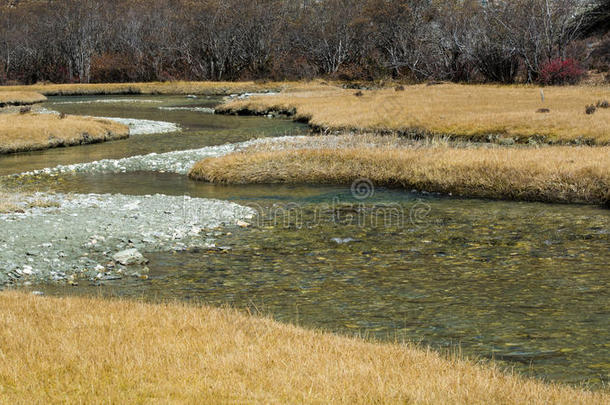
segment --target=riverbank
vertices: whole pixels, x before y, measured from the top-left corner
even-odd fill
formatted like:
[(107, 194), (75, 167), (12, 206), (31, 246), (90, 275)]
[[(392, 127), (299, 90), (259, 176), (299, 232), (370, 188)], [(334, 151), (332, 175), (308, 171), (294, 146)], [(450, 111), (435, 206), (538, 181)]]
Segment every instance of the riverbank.
[(102, 119), (68, 115), (28, 113), (6, 113), (0, 115), (0, 154), (40, 150), (57, 147), (94, 143), (127, 138), (129, 134), (129, 127), (120, 123)]
[(1, 88), (0, 89), (0, 108), (7, 106), (32, 105), (31, 104), (41, 103), (47, 99), (44, 95), (37, 93), (33, 91), (7, 91)]
[(292, 402), (315, 403), (408, 403), (504, 404), (517, 403), (596, 404), (606, 403), (608, 399), (606, 392), (589, 392), (554, 384), (548, 384), (503, 373), (489, 365), (479, 365), (471, 361), (444, 357), (432, 351), (403, 344), (376, 344), (278, 323), (269, 319), (246, 315), (230, 309), (219, 309), (174, 303), (148, 304), (132, 301), (89, 298), (52, 298), (4, 291), (0, 296), (0, 343), (2, 359), (0, 363), (0, 398), (7, 402), (143, 402), (234, 402), (279, 403)]
[(82, 84), (77, 83), (71, 84), (41, 84), (17, 86), (0, 86), (0, 96), (5, 92), (12, 92), (23, 91), (38, 92), (47, 96), (95, 95), (128, 94), (135, 94), (198, 95), (224, 95), (266, 92), (276, 92), (297, 84), (293, 82), (269, 82), (265, 81), (257, 82), (193, 82), (177, 81), (175, 82), (118, 83)]
[(205, 159), (196, 164), (188, 175), (193, 179), (219, 183), (244, 184), (256, 183), (331, 184), (349, 185), (361, 178), (367, 179), (375, 186), (397, 187), (460, 196), (528, 201), (599, 204), (608, 204), (610, 200), (610, 147), (597, 147), (553, 146), (534, 148), (468, 146), (456, 147), (448, 143), (426, 144), (406, 141), (397, 137), (344, 135), (339, 137), (323, 136), (300, 141), (288, 141), (283, 144), (273, 143), (261, 143), (255, 148), (215, 158)]
[[(511, 144), (515, 143), (588, 144), (605, 145), (610, 143), (610, 109), (606, 102), (610, 97), (610, 86), (559, 86), (541, 88), (529, 86), (467, 85), (449, 84), (398, 86), (394, 88), (367, 90), (346, 89), (335, 86), (312, 83), (287, 88), (279, 94), (264, 97), (254, 96), (244, 99), (234, 99), (215, 109), (219, 113), (253, 115), (284, 114), (292, 116), (297, 120), (309, 122), (311, 126), (320, 131), (354, 131), (358, 132), (393, 133), (416, 138), (435, 136), (443, 136), (456, 139)], [(599, 103), (594, 113), (586, 114), (586, 106)]]

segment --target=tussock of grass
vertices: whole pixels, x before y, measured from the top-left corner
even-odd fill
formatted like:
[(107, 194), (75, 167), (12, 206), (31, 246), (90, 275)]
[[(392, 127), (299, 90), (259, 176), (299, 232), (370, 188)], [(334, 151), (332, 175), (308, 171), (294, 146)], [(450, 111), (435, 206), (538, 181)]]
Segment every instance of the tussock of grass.
[(129, 137), (129, 129), (125, 125), (106, 120), (88, 117), (70, 116), (61, 117), (53, 114), (31, 114), (0, 114), (0, 154), (46, 149), (61, 146), (68, 146), (101, 142)]
[(59, 204), (46, 198), (28, 198), (28, 196), (20, 192), (9, 192), (0, 187), (0, 214), (6, 213), (23, 212), (27, 209), (32, 208), (42, 208), (59, 207)]
[[(610, 86), (591, 87), (579, 86), (544, 88), (545, 102), (541, 100), (540, 89), (526, 86), (465, 85), (447, 84), (432, 86), (420, 85), (406, 86), (404, 92), (387, 89), (362, 91), (363, 96), (355, 97), (356, 91), (315, 84), (308, 90), (304, 84), (297, 91), (287, 90), (278, 95), (252, 98), (245, 100), (234, 100), (217, 109), (218, 112), (236, 112), (265, 113), (269, 111), (296, 112), (296, 119), (308, 120), (312, 126), (330, 130), (393, 131), (414, 135), (443, 134), (466, 139), (481, 140), (509, 138), (518, 142), (527, 142), (532, 139), (552, 143), (589, 143), (610, 144), (610, 109), (601, 110), (591, 115), (585, 114), (585, 106), (610, 95)], [(535, 113), (542, 107), (551, 110), (548, 114)]]
[(170, 403), (448, 403), (462, 404), (527, 403), (587, 404), (607, 403), (608, 395), (602, 392), (594, 393), (507, 375), (490, 366), (480, 366), (464, 360), (446, 359), (431, 351), (399, 344), (375, 344), (277, 323), (272, 320), (249, 316), (230, 310), (172, 304), (146, 304), (128, 301), (76, 298), (45, 298), (11, 292), (0, 293), (0, 399), (8, 403), (46, 403), (50, 402), (113, 403), (155, 402)]
[(324, 142), (322, 137), (316, 149), (284, 150), (256, 150), (231, 154), (223, 157), (206, 159), (196, 164), (189, 174), (191, 178), (218, 183), (302, 183), (351, 184), (355, 179), (368, 178), (379, 186), (400, 187), (474, 197), (550, 202), (608, 204), (610, 184), (610, 147), (549, 146), (541, 148), (458, 148), (439, 145), (408, 147), (393, 145), (376, 145), (364, 142), (337, 148), (337, 143), (333, 141), (331, 146), (320, 147)]
[(28, 105), (42, 102), (46, 100), (46, 97), (41, 94), (31, 91), (4, 91), (0, 87), (0, 107), (11, 105)]
[(176, 82), (121, 83), (89, 84), (40, 84), (25, 86), (10, 86), (0, 87), (0, 95), (4, 91), (36, 91), (46, 95), (92, 95), (115, 94), (192, 94), (215, 95), (228, 95), (234, 93), (259, 92), (266, 91), (278, 91), (296, 83), (284, 82), (194, 82), (178, 81)]
[(12, 195), (5, 193), (0, 190), (0, 214), (5, 213), (9, 213), (17, 211), (21, 208), (16, 204)]

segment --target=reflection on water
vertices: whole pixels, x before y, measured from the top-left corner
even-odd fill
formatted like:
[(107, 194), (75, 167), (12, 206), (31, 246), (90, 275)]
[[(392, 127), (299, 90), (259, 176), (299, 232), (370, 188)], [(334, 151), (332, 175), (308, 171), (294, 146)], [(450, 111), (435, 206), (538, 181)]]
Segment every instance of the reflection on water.
[[(14, 179), (33, 189), (83, 193), (166, 194), (226, 199), (255, 207), (261, 213), (252, 228), (219, 231), (217, 245), (223, 249), (150, 254), (150, 280), (123, 279), (95, 286), (84, 283), (77, 287), (47, 285), (34, 287), (50, 294), (103, 294), (154, 299), (176, 298), (257, 310), (281, 320), (343, 333), (359, 334), (385, 340), (405, 339), (439, 347), (462, 347), (464, 354), (495, 358), (525, 374), (569, 383), (584, 383), (599, 387), (608, 382), (609, 358), (610, 211), (593, 207), (441, 198), (380, 189), (370, 199), (354, 200), (349, 189), (324, 186), (218, 186), (190, 181), (186, 176), (164, 173), (132, 173), (115, 175), (103, 174)], [(161, 110), (157, 107), (213, 107), (219, 100), (148, 96), (137, 98), (162, 102), (53, 104), (73, 100), (83, 101), (91, 98), (54, 98), (47, 107), (69, 113), (162, 120), (179, 123), (185, 131), (169, 135), (146, 135), (123, 141), (0, 157), (0, 175), (63, 164), (198, 147), (306, 131), (305, 127), (287, 121), (210, 115), (199, 111)]]
[[(182, 96), (108, 96), (104, 97), (51, 97), (42, 107), (70, 114), (143, 119), (173, 122), (179, 124), (183, 131), (170, 134), (144, 135), (133, 136), (128, 139), (96, 144), (0, 156), (0, 175), (12, 174), (60, 165), (94, 161), (107, 158), (114, 159), (154, 152), (159, 153), (239, 142), (255, 138), (308, 133), (306, 125), (295, 123), (289, 120), (226, 116), (186, 110), (165, 110), (158, 108), (175, 106), (214, 107), (222, 100), (217, 97), (193, 99)], [(88, 100), (121, 100), (140, 100), (140, 102), (110, 103), (82, 103)], [(69, 105), (65, 102), (76, 102)]]
[(610, 368), (608, 327), (610, 212), (593, 207), (440, 198), (379, 189), (373, 198), (362, 201), (353, 199), (348, 189), (333, 187), (281, 186), (215, 186), (194, 182), (177, 175), (141, 173), (115, 176), (66, 176), (57, 188), (87, 192), (107, 192), (113, 190), (135, 194), (163, 193), (228, 199), (258, 208), (262, 215), (252, 228), (221, 233), (217, 245), (224, 249), (151, 255), (151, 278), (147, 281), (125, 280), (100, 287), (43, 287), (47, 293), (70, 294), (105, 294), (149, 298), (177, 298), (257, 310), (281, 320), (348, 334), (355, 333), (386, 340), (405, 339), (439, 347), (461, 346), (465, 354), (496, 358), (524, 373), (558, 381), (599, 385), (607, 381)]

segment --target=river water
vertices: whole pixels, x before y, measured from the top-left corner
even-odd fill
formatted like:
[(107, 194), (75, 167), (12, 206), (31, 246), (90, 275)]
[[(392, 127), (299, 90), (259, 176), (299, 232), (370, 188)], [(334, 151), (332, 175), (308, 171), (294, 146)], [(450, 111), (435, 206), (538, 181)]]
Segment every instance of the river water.
[[(50, 178), (38, 177), (28, 185), (38, 190), (86, 193), (161, 194), (223, 199), (254, 207), (259, 213), (251, 228), (221, 230), (216, 234), (218, 248), (149, 254), (150, 279), (126, 279), (73, 287), (58, 285), (34, 286), (48, 294), (73, 294), (123, 296), (153, 300), (169, 298), (242, 308), (303, 326), (383, 340), (413, 341), (476, 358), (491, 358), (524, 374), (548, 380), (601, 387), (607, 384), (610, 371), (610, 272), (610, 212), (597, 207), (462, 199), (412, 192), (382, 189), (369, 190), (364, 196), (346, 187), (316, 186), (220, 186), (191, 181), (184, 175), (143, 171), (117, 174), (99, 173), (64, 174)], [(176, 96), (50, 98), (46, 108), (69, 113), (168, 121), (180, 124), (182, 132), (134, 137), (121, 141), (0, 157), (0, 174), (16, 173), (58, 165), (202, 147), (268, 136), (306, 134), (307, 128), (287, 120), (213, 115), (204, 110), (218, 104), (219, 98), (192, 99)]]

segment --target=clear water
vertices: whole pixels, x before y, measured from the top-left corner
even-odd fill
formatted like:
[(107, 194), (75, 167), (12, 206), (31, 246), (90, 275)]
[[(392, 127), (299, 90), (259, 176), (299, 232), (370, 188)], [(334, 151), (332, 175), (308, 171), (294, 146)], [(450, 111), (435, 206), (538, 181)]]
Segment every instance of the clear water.
[[(118, 295), (152, 300), (172, 298), (246, 308), (305, 326), (385, 340), (407, 339), (440, 348), (460, 347), (465, 355), (494, 359), (522, 373), (549, 380), (603, 387), (610, 372), (610, 272), (610, 212), (596, 207), (447, 198), (380, 189), (369, 199), (355, 200), (348, 188), (323, 186), (220, 186), (191, 181), (184, 176), (155, 173), (131, 173), (116, 175), (68, 175), (37, 181), (35, 188), (77, 192), (141, 194), (160, 193), (226, 199), (255, 207), (261, 213), (250, 229), (227, 229), (219, 233), (217, 245), (224, 249), (149, 254), (151, 274), (148, 280), (125, 279), (94, 286), (83, 283), (77, 287), (47, 285), (34, 287), (49, 294)], [(188, 112), (149, 111), (150, 105), (140, 107), (130, 104), (121, 116), (178, 122), (176, 114), (184, 115), (180, 123), (203, 120), (212, 128), (218, 118), (220, 130), (204, 129), (191, 139), (202, 146), (224, 131), (230, 140), (232, 124), (239, 139), (303, 129), (290, 123), (259, 118), (217, 117)], [(111, 148), (115, 143), (70, 148), (70, 159), (89, 159), (90, 154), (122, 153)], [(146, 143), (149, 152), (172, 147), (162, 135)], [(95, 115), (109, 115), (115, 106), (97, 105)], [(197, 146), (178, 142), (180, 149)], [(81, 109), (83, 104), (59, 106)], [(57, 153), (49, 150), (32, 156)], [(42, 165), (45, 158), (32, 158)]]

